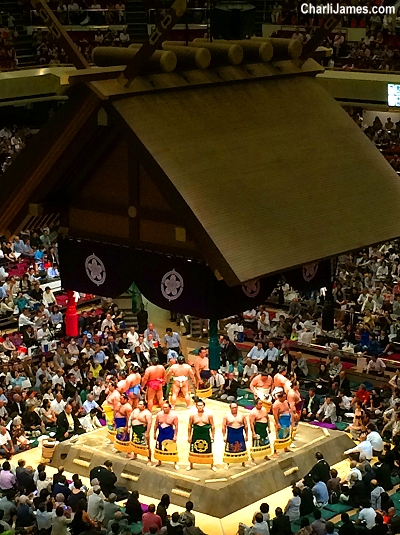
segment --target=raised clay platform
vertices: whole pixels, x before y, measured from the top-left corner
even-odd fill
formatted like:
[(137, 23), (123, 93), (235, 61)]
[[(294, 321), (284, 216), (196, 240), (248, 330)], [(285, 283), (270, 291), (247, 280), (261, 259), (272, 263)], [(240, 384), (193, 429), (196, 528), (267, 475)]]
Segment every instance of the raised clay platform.
[[(288, 486), (294, 480), (300, 480), (315, 463), (315, 453), (320, 450), (328, 462), (333, 465), (343, 459), (343, 451), (355, 444), (344, 432), (326, 430), (306, 424), (300, 424), (295, 446), (290, 453), (279, 452), (279, 460), (258, 461), (256, 466), (231, 465), (229, 471), (225, 470), (222, 461), (224, 445), (222, 438), (221, 425), (223, 417), (229, 409), (227, 404), (211, 400), (206, 400), (207, 408), (213, 412), (216, 429), (213, 453), (217, 471), (213, 472), (208, 466), (196, 465), (190, 473), (185, 470), (188, 463), (188, 413), (186, 409), (178, 407), (177, 411), (179, 420), (178, 445), (180, 470), (176, 471), (172, 465), (164, 464), (160, 467), (146, 467), (146, 459), (139, 458), (135, 461), (127, 460), (124, 453), (116, 453), (112, 445), (107, 443), (107, 430), (103, 429), (80, 436), (77, 443), (63, 442), (57, 446), (51, 464), (55, 466), (63, 465), (67, 471), (88, 477), (91, 469), (96, 466), (102, 465), (106, 459), (112, 460), (114, 471), (118, 477), (118, 485), (123, 486), (130, 490), (138, 490), (143, 494), (154, 497), (156, 503), (164, 493), (170, 494), (172, 503), (183, 507), (188, 499), (194, 502), (198, 511), (218, 518), (222, 518)], [(240, 410), (247, 415), (246, 409)]]

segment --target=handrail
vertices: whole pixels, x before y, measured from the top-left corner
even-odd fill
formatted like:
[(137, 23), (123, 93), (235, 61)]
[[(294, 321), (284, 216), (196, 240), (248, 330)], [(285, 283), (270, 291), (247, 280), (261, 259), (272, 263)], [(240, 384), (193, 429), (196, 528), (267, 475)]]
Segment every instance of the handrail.
[[(91, 9), (80, 9), (75, 11), (67, 10), (60, 11), (56, 10), (52, 10), (62, 24), (66, 26), (79, 25), (83, 27), (90, 24), (97, 25), (126, 25), (126, 9), (115, 9), (101, 8), (95, 9), (89, 8)], [(42, 20), (35, 10), (30, 10), (30, 20), (31, 26), (43, 26), (43, 22)], [(146, 14), (146, 11), (141, 12)]]

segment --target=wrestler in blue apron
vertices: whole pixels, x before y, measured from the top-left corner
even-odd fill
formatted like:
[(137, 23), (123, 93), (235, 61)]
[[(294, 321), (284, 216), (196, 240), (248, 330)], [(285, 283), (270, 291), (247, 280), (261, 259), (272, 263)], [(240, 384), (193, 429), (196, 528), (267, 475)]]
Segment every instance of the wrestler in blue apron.
[(157, 438), (156, 447), (159, 451), (163, 449), (162, 445), (163, 441), (168, 440), (173, 440), (174, 436), (174, 428), (171, 424), (166, 427), (162, 427), (159, 423), (158, 428), (158, 434)]
[(280, 428), (278, 431), (278, 439), (285, 439), (291, 436), (291, 414), (282, 414), (279, 418), (279, 422)]
[(230, 453), (238, 453), (246, 451), (246, 445), (244, 435), (244, 430), (243, 426), (239, 428), (228, 427), (227, 428), (227, 438), (225, 450)]

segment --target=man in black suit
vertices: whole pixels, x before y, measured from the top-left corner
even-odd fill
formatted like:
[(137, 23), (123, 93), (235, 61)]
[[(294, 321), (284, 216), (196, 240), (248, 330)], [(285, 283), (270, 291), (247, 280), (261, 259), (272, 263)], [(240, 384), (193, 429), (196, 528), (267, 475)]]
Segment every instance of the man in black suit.
[(271, 531), (271, 535), (291, 535), (292, 533), (290, 521), (288, 516), (283, 514), (282, 508), (278, 507), (275, 511), (276, 517), (272, 521)]
[(63, 441), (68, 439), (75, 435), (86, 433), (80, 424), (78, 418), (72, 414), (72, 406), (69, 404), (67, 404), (62, 412), (58, 415), (56, 425), (57, 425), (56, 440)]
[(148, 357), (141, 351), (140, 346), (136, 346), (134, 351), (131, 355), (131, 362), (133, 363), (137, 363), (141, 371), (144, 372), (146, 369), (150, 364)]
[(334, 378), (333, 382), (339, 383), (338, 384), (338, 389), (343, 390), (345, 395), (348, 397), (351, 396), (350, 386), (350, 382), (348, 378), (346, 377), (346, 373), (343, 369), (342, 371), (340, 371), (339, 375)]
[(311, 387), (305, 397), (302, 412), (302, 420), (311, 421), (316, 419), (316, 414), (319, 409), (320, 404), (320, 400), (316, 394), (316, 389), (313, 387)]
[(22, 416), (26, 411), (26, 405), (25, 401), (23, 401), (21, 396), (18, 394), (14, 394), (13, 397), (13, 402), (8, 405), (7, 407), (7, 411), (10, 416), (14, 414), (15, 416), (15, 414), (22, 417)]
[(318, 451), (315, 455), (317, 462), (312, 468), (309, 474), (314, 481), (322, 481), (326, 484), (330, 478), (330, 468), (329, 464), (325, 461), (322, 453)]
[(110, 494), (114, 493), (117, 497), (117, 501), (127, 498), (129, 496), (129, 492), (123, 487), (116, 487), (117, 477), (113, 471), (112, 464), (111, 460), (106, 460), (102, 466), (98, 466), (93, 468), (90, 472), (90, 480), (97, 479), (99, 482), (102, 491), (107, 499)]
[(240, 386), (239, 382), (235, 380), (233, 373), (229, 373), (222, 388), (222, 391), (220, 391), (220, 399), (225, 401), (232, 402), (236, 401), (237, 391)]
[(344, 324), (346, 328), (348, 325), (352, 325), (353, 328), (355, 328), (358, 322), (358, 316), (356, 315), (354, 307), (350, 307), (349, 311), (345, 314)]
[(227, 362), (232, 365), (234, 362), (239, 360), (239, 355), (238, 350), (235, 344), (226, 336), (224, 336), (221, 346), (221, 350), (220, 355), (222, 364), (225, 366)]

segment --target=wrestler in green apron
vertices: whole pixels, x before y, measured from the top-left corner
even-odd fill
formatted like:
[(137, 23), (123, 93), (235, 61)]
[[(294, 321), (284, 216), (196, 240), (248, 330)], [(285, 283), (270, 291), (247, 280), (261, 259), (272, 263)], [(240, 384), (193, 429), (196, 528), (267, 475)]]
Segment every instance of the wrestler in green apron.
[(212, 445), (210, 433), (211, 428), (210, 424), (201, 425), (193, 424), (192, 433), (192, 437), (191, 441), (190, 450), (192, 453), (203, 454), (207, 454), (212, 453)]
[(145, 435), (147, 428), (147, 426), (142, 424), (137, 424), (139, 425), (133, 425), (132, 428), (132, 443), (136, 444), (147, 445)]
[(260, 438), (254, 439), (253, 440), (253, 446), (256, 447), (260, 447), (269, 446), (270, 442), (268, 432), (268, 423), (266, 422), (255, 422), (254, 427), (255, 432), (258, 437)]

